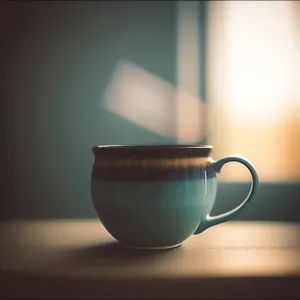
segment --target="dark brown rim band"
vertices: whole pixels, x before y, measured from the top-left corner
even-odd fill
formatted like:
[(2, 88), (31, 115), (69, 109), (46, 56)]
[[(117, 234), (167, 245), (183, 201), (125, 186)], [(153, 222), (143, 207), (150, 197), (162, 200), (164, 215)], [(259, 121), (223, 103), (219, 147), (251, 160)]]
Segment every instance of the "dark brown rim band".
[(205, 176), (208, 178), (215, 177), (215, 173), (212, 166), (215, 163), (211, 157), (212, 146), (182, 145), (141, 145), (137, 146), (115, 145), (94, 146), (93, 150), (95, 158), (92, 177), (97, 180), (128, 181), (151, 181), (168, 180), (199, 179)]
[(193, 168), (202, 167), (210, 167), (214, 162), (212, 158), (201, 157), (197, 158), (191, 157), (193, 158), (181, 158), (149, 159), (137, 159), (133, 158), (131, 159), (127, 158), (121, 159), (95, 159), (95, 167), (114, 168), (142, 168), (146, 169), (148, 168), (152, 169), (155, 168), (159, 169), (172, 168), (186, 168), (195, 167)]

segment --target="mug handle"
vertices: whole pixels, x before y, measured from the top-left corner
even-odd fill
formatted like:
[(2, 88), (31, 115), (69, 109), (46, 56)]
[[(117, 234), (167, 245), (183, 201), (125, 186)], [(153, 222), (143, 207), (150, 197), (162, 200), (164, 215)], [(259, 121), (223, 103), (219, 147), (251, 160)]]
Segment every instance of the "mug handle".
[(242, 164), (247, 167), (251, 174), (252, 182), (250, 190), (246, 198), (240, 205), (233, 209), (228, 212), (215, 216), (211, 216), (208, 214), (205, 218), (200, 224), (194, 234), (198, 234), (202, 232), (210, 227), (227, 221), (235, 217), (242, 212), (248, 208), (252, 203), (254, 199), (258, 192), (259, 186), (259, 178), (254, 166), (246, 159), (239, 156), (229, 156), (215, 162), (213, 165), (214, 170), (218, 173), (220, 173), (222, 168), (226, 163), (231, 162), (238, 162)]

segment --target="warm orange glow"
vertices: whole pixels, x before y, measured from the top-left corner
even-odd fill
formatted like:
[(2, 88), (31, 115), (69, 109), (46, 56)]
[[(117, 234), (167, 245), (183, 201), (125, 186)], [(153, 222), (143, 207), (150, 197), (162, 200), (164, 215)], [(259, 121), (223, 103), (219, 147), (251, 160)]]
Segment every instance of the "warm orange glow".
[[(212, 3), (209, 21), (209, 39), (208, 52), (209, 60), (208, 89), (210, 105), (210, 134), (211, 142), (215, 147), (215, 154), (219, 157), (234, 153), (238, 153), (246, 157), (255, 164), (262, 180), (273, 181), (296, 180), (300, 179), (300, 161), (295, 154), (300, 152), (300, 49), (299, 36), (300, 32), (299, 23), (300, 14), (296, 15), (293, 11), (300, 5), (289, 1), (226, 1)], [(245, 172), (234, 172), (226, 173), (226, 178), (232, 180), (246, 180)]]

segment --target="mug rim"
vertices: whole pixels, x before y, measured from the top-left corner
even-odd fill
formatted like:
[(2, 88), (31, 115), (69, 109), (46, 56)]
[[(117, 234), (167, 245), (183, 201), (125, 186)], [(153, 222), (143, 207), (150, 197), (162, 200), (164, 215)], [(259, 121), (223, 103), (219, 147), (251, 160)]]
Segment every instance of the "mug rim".
[(170, 158), (190, 158), (205, 157), (209, 157), (212, 151), (213, 147), (212, 145), (177, 145), (173, 144), (151, 145), (147, 145), (100, 145), (93, 147), (92, 151), (96, 157), (125, 158), (143, 159)]
[(166, 144), (158, 145), (160, 144), (154, 145), (146, 145), (148, 144), (142, 145), (124, 145), (118, 144), (120, 145), (115, 144), (117, 145), (97, 145), (92, 148), (95, 149), (166, 149), (164, 150), (171, 149), (213, 149), (213, 145), (194, 145), (186, 144), (178, 145), (170, 144)]

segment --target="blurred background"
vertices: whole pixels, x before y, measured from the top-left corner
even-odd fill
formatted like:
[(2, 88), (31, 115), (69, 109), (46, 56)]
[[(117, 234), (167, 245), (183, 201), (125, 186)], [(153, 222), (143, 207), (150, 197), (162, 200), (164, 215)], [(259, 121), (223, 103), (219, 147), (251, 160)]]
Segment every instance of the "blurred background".
[[(92, 146), (102, 144), (210, 144), (214, 145), (213, 156), (215, 160), (231, 154), (239, 154), (249, 159), (257, 168), (261, 181), (261, 188), (257, 201), (237, 220), (256, 220), (296, 222), (300, 220), (300, 1), (123, 1), (17, 2), (2, 2), (0, 11), (2, 87), (1, 91), (3, 127), (2, 168), (4, 176), (0, 211), (1, 219), (28, 218), (96, 218), (89, 194), (90, 177), (93, 161)], [(240, 203), (247, 195), (250, 185), (250, 175), (243, 167), (233, 163), (223, 168), (214, 213), (224, 212)]]

